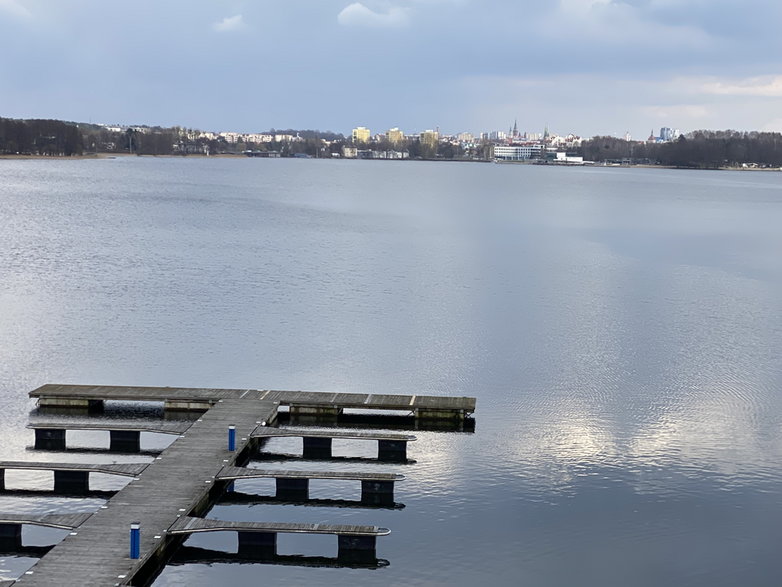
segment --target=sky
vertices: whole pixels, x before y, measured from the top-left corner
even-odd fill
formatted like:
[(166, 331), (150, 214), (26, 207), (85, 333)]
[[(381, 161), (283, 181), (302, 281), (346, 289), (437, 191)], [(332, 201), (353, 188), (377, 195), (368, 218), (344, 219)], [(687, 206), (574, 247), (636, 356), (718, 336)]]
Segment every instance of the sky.
[(769, 0), (81, 0), (0, 0), (0, 117), (51, 118), (93, 123), (180, 126), (215, 131), (260, 132), (271, 128), (322, 129), (348, 134), (355, 126), (368, 126), (374, 134), (396, 126), (409, 133), (438, 128), (444, 133), (506, 130), (517, 120), (520, 131), (542, 132), (545, 127), (558, 134), (633, 136), (640, 140), (664, 126), (683, 130), (721, 129), (782, 131), (782, 2)]

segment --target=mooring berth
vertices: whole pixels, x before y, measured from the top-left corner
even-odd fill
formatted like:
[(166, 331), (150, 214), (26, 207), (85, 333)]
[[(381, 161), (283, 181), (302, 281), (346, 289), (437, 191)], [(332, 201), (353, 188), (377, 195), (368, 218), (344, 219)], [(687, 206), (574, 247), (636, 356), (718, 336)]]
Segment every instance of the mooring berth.
[(303, 457), (310, 459), (327, 459), (332, 457), (332, 439), (340, 439), (378, 441), (378, 446), (377, 460), (386, 461), (403, 462), (407, 460), (407, 443), (417, 440), (415, 436), (402, 434), (336, 430), (321, 430), (306, 428), (272, 428), (264, 426), (260, 426), (252, 432), (252, 436), (258, 438), (293, 437), (301, 437), (303, 441)]
[(319, 471), (271, 470), (240, 467), (225, 467), (217, 474), (217, 479), (233, 481), (243, 479), (274, 478), (276, 482), (276, 498), (284, 498), (305, 500), (309, 498), (309, 480), (349, 480), (361, 482), (361, 502), (375, 505), (392, 505), (394, 498), (394, 483), (405, 479), (404, 475), (399, 474), (371, 472), (367, 473), (335, 471)]
[(193, 421), (176, 421), (160, 420), (148, 422), (91, 422), (77, 421), (39, 422), (31, 423), (27, 427), (35, 430), (35, 449), (40, 450), (66, 450), (66, 431), (109, 431), (110, 445), (109, 450), (113, 452), (140, 452), (140, 440), (142, 432), (172, 435), (180, 435), (186, 432), (192, 425)]
[(9, 469), (14, 470), (39, 470), (52, 471), (54, 475), (54, 491), (60, 493), (89, 493), (89, 473), (99, 473), (132, 477), (138, 476), (147, 467), (147, 463), (105, 464), (66, 463), (12, 461), (0, 461), (0, 490), (5, 490), (5, 471)]
[(57, 514), (35, 515), (0, 514), (0, 552), (11, 552), (20, 550), (23, 546), (22, 537), (22, 526), (31, 525), (68, 530), (74, 530), (83, 524), (93, 514), (87, 513), (80, 514)]
[(251, 522), (240, 522), (188, 517), (181, 517), (169, 530), (169, 534), (190, 534), (204, 532), (218, 532), (235, 531), (238, 536), (238, 549), (240, 553), (259, 554), (270, 556), (276, 556), (277, 534), (282, 533), (313, 534), (329, 534), (338, 536), (338, 558), (376, 559), (376, 537), (390, 535), (390, 529), (374, 526), (285, 523)]

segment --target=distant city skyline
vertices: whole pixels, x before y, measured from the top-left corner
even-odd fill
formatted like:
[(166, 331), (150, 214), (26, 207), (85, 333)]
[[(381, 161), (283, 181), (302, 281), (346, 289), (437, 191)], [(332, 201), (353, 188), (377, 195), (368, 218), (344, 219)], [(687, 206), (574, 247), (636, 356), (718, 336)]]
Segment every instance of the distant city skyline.
[(782, 6), (762, 0), (560, 0), (556, 2), (517, 0), (323, 0), (316, 2), (221, 0), (208, 3), (138, 0), (63, 2), (52, 0), (0, 0), (0, 49), (13, 57), (0, 62), (0, 116), (15, 118), (50, 118), (97, 123), (144, 124), (256, 133), (271, 128), (310, 128), (347, 134), (357, 126), (418, 132), (439, 127), (445, 133), (501, 131), (516, 118), (520, 129), (541, 133), (545, 124), (560, 134), (631, 136), (642, 139), (658, 128), (764, 130), (782, 131), (781, 41), (775, 29)]

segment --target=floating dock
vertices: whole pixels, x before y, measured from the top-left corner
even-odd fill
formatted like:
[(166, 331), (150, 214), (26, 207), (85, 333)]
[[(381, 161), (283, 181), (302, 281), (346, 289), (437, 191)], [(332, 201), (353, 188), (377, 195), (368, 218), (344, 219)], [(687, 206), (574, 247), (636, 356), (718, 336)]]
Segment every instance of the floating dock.
[(100, 410), (104, 401), (128, 401), (163, 402), (167, 410), (206, 410), (221, 399), (234, 399), (255, 398), (259, 401), (275, 402), (290, 409), (292, 414), (305, 415), (337, 415), (346, 409), (408, 412), (420, 420), (463, 420), (474, 413), (476, 402), (475, 398), (420, 395), (396, 395), (274, 390), (150, 387), (67, 385), (59, 384), (46, 384), (30, 392), (30, 397), (38, 399), (39, 406), (74, 407)]
[(236, 480), (263, 477), (276, 478), (278, 494), (307, 498), (309, 479), (339, 479), (361, 481), (361, 503), (381, 505), (393, 503), (393, 485), (405, 477), (396, 474), (323, 471), (278, 471), (245, 467), (263, 439), (278, 436), (302, 436), (305, 457), (330, 458), (333, 437), (377, 441), (379, 460), (406, 461), (406, 446), (415, 436), (383, 433), (273, 428), (280, 404), (307, 413), (328, 415), (349, 408), (377, 410), (407, 410), (419, 419), (466, 419), (475, 410), (475, 398), (460, 398), (247, 390), (54, 385), (45, 385), (29, 393), (40, 405), (101, 411), (106, 401), (163, 402), (166, 409), (204, 411), (197, 420), (190, 422), (127, 423), (35, 422), (36, 449), (64, 451), (66, 430), (109, 430), (113, 450), (137, 451), (140, 432), (160, 432), (178, 435), (174, 442), (149, 464), (104, 464), (0, 462), (0, 481), (6, 469), (52, 470), (55, 477), (55, 490), (87, 492), (89, 473), (106, 473), (131, 476), (131, 481), (93, 514), (33, 516), (0, 515), (0, 538), (6, 546), (22, 548), (21, 529), (24, 523), (71, 529), (70, 533), (13, 584), (25, 586), (146, 585), (188, 536), (197, 532), (234, 531), (238, 536), (240, 554), (258, 555), (259, 560), (276, 558), (276, 536), (280, 533), (334, 534), (338, 540), (338, 559), (348, 562), (375, 563), (376, 538), (390, 533), (386, 527), (318, 524), (294, 524), (283, 522), (230, 522), (202, 518), (216, 501)]

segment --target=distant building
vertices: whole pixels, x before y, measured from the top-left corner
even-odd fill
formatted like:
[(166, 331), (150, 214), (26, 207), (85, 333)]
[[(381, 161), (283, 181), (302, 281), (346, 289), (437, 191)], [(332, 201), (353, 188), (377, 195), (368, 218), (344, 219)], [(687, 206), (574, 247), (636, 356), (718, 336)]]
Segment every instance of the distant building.
[(421, 144), (432, 147), (437, 147), (439, 140), (439, 132), (432, 130), (426, 130), (422, 132), (421, 131), (419, 141), (420, 139)]
[(404, 133), (400, 129), (395, 127), (396, 128), (389, 129), (386, 134), (388, 141), (394, 145), (397, 145), (403, 141), (405, 137)]
[(536, 144), (514, 145), (513, 146), (499, 145), (494, 145), (494, 159), (500, 161), (518, 161), (527, 160), (535, 158), (539, 158), (544, 151), (545, 147), (541, 144)]
[(660, 134), (659, 136), (662, 141), (670, 141), (674, 139), (674, 129), (667, 127), (662, 127), (660, 130)]
[(569, 155), (564, 152), (555, 152), (552, 160), (553, 162), (562, 164), (581, 165), (585, 164), (583, 156)]
[(365, 143), (369, 141), (371, 134), (369, 129), (364, 127), (358, 127), (353, 129), (352, 134), (352, 138), (354, 142), (361, 143)]

